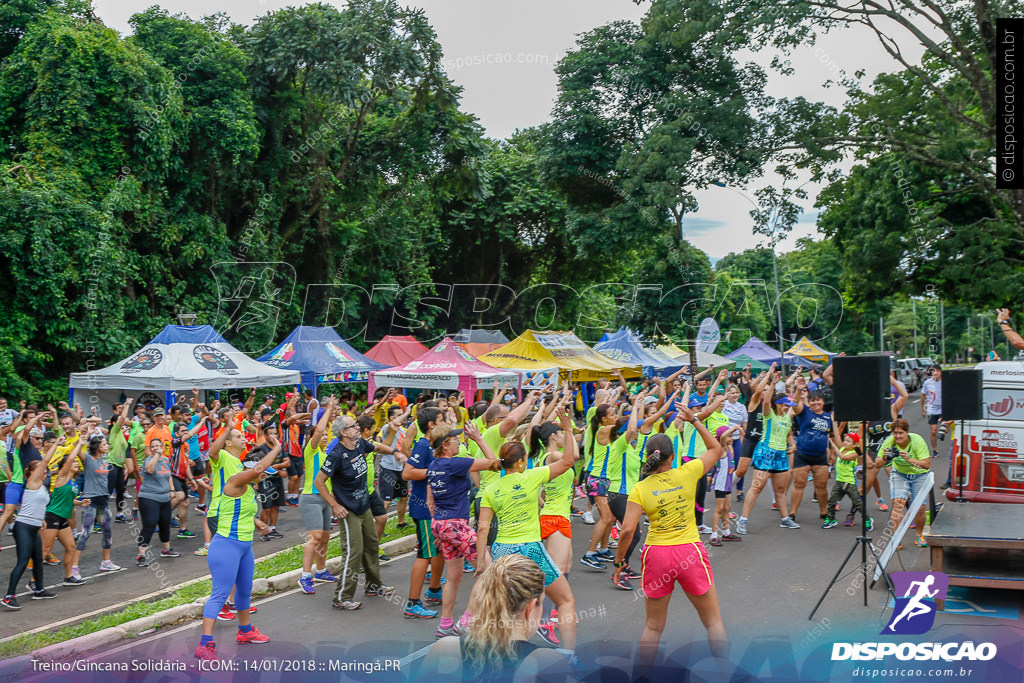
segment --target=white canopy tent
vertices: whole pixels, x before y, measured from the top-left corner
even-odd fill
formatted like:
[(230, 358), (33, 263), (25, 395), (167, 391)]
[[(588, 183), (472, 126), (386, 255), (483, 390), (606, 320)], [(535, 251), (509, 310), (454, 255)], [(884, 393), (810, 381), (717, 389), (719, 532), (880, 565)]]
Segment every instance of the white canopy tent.
[(206, 390), (293, 385), (300, 383), (300, 373), (278, 369), (252, 359), (236, 349), (209, 325), (191, 326), (167, 325), (157, 336), (128, 358), (103, 369), (70, 375), (70, 404), (79, 403), (87, 413), (95, 406), (105, 415), (124, 398), (131, 397), (152, 407), (167, 407), (175, 402), (177, 395), (190, 393), (192, 388)]

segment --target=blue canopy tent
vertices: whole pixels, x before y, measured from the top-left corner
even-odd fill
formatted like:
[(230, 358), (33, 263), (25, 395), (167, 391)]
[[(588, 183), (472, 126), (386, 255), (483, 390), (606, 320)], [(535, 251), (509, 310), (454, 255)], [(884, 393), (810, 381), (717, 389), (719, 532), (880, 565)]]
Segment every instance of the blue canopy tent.
[(333, 327), (297, 326), (277, 347), (258, 359), (264, 363), (278, 368), (298, 371), (301, 376), (301, 383), (315, 392), (320, 383), (368, 382), (370, 372), (390, 367), (370, 359), (354, 349), (338, 335)]
[(726, 354), (726, 358), (733, 358), (744, 355), (767, 364), (776, 363), (797, 367), (820, 369), (820, 365), (793, 354), (781, 354), (779, 350), (770, 346), (756, 337), (751, 337), (747, 342), (733, 352)]
[(670, 374), (678, 370), (682, 367), (679, 362), (658, 351), (644, 348), (638, 336), (624, 327), (613, 333), (605, 333), (600, 340), (594, 347), (596, 351), (627, 364), (642, 366), (642, 374), (647, 377), (651, 377), (657, 374)]

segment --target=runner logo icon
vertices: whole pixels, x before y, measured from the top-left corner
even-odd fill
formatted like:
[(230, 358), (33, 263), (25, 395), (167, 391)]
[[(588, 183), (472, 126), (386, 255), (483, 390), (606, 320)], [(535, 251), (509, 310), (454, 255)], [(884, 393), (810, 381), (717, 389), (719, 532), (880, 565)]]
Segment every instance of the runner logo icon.
[(946, 598), (949, 584), (948, 576), (941, 572), (897, 572), (890, 575), (897, 595), (894, 607), (890, 621), (881, 633), (885, 635), (893, 634), (912, 635), (924, 634), (933, 627), (936, 610), (936, 600)]

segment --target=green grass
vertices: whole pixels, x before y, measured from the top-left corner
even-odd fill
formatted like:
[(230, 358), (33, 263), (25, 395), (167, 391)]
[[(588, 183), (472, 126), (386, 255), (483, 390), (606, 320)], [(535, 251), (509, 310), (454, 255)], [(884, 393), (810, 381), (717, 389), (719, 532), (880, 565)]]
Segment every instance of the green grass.
[[(208, 579), (178, 589), (171, 596), (152, 602), (133, 602), (117, 612), (103, 615), (55, 631), (20, 635), (0, 644), (0, 658), (5, 659), (30, 653), (46, 646), (66, 641), (122, 624), (178, 606), (192, 603), (197, 599), (211, 594), (211, 583)], [(302, 549), (300, 544), (268, 558), (256, 561), (255, 578), (268, 578), (297, 568), (301, 565)], [(413, 534), (413, 526), (398, 530), (395, 517), (388, 519), (382, 543)], [(327, 557), (331, 558), (340, 555), (340, 546), (333, 538), (328, 547)]]

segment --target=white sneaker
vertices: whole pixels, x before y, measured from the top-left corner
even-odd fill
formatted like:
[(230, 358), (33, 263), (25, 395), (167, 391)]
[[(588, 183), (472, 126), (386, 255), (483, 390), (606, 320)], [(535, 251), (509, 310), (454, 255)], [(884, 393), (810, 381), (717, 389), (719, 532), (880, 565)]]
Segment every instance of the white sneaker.
[(118, 571), (122, 568), (111, 561), (102, 561), (100, 565), (100, 571)]
[(591, 525), (596, 524), (591, 510), (586, 510), (582, 515), (582, 519), (585, 524)]
[(700, 525), (698, 529), (699, 533), (702, 534), (711, 534), (713, 530), (712, 529), (712, 528), (706, 525)]
[(607, 548), (611, 549), (615, 549), (618, 547), (618, 543), (616, 539), (610, 538), (609, 538), (607, 546)]

